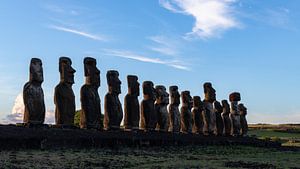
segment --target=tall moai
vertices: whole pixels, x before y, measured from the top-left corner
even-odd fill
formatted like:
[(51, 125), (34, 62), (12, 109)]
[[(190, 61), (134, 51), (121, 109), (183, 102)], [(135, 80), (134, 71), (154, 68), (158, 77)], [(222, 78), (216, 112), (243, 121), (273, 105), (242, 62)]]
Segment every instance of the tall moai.
[(179, 133), (180, 131), (181, 124), (180, 123), (181, 119), (180, 118), (180, 112), (178, 106), (179, 108), (180, 102), (180, 95), (178, 91), (178, 86), (170, 86), (169, 89), (171, 103), (170, 103), (168, 108), (169, 114), (169, 121), (170, 119), (169, 130), (170, 132)]
[(101, 129), (101, 104), (98, 89), (100, 86), (100, 71), (97, 67), (97, 64), (96, 59), (90, 57), (86, 57), (85, 59), (84, 57), (84, 66), (85, 84), (81, 87), (80, 94), (81, 105), (80, 124), (80, 128), (93, 129)]
[(111, 71), (107, 71), (106, 78), (107, 76), (108, 92), (105, 96), (105, 103), (104, 107), (105, 111), (104, 116), (104, 125), (105, 129), (110, 130), (116, 130), (120, 129), (120, 125), (122, 121), (123, 117), (123, 112), (121, 103), (119, 99), (119, 94), (121, 94), (121, 82), (119, 78), (119, 75), (118, 71), (114, 70), (109, 70)]
[(230, 117), (232, 126), (231, 135), (234, 136), (239, 136), (240, 134), (241, 125), (240, 120), (240, 114), (238, 108), (238, 102), (241, 100), (240, 93), (236, 92), (234, 92), (229, 95), (229, 99), (231, 103), (230, 113)]
[(156, 127), (157, 120), (157, 116), (155, 111), (154, 102), (156, 97), (154, 85), (152, 81), (144, 81), (142, 86), (143, 88), (143, 99), (141, 103), (141, 128), (147, 131), (154, 131)]
[(200, 96), (194, 96), (193, 99), (193, 105), (192, 112), (194, 125), (193, 123), (193, 132), (197, 134), (203, 134), (203, 114), (202, 116), (203, 108), (203, 102), (201, 100)]
[(129, 75), (127, 76), (128, 88), (128, 93), (125, 97), (124, 102), (124, 113), (125, 111), (124, 123), (125, 129), (139, 130), (140, 112), (140, 108), (139, 104), (138, 97), (140, 94), (139, 90), (140, 86), (140, 84), (138, 81), (138, 77), (134, 75)]
[(38, 58), (32, 58), (30, 64), (30, 73), (29, 82), (28, 82), (24, 85), (23, 92), (23, 99), (25, 107), (24, 114), (23, 122), (27, 125), (29, 126), (34, 125), (41, 125), (44, 123), (45, 117), (45, 108), (44, 95), (43, 90), (41, 86), (44, 80), (43, 73), (42, 61)]
[(232, 129), (230, 117), (229, 118), (230, 110), (230, 105), (229, 105), (227, 100), (222, 100), (222, 104), (223, 110), (222, 115), (221, 113), (222, 117), (224, 126), (224, 135), (226, 136), (230, 136), (231, 134), (231, 129)]
[(66, 57), (61, 57), (60, 56), (59, 61), (60, 82), (55, 88), (54, 96), (55, 110), (55, 118), (56, 124), (62, 127), (74, 126), (75, 108), (75, 96), (73, 91), (72, 86), (74, 83), (74, 76), (75, 70), (72, 66), (72, 62), (70, 58)]
[(248, 124), (246, 118), (247, 113), (247, 109), (244, 105), (244, 103), (243, 105), (242, 103), (238, 105), (238, 107), (240, 115), (241, 131), (241, 135), (243, 136), (247, 136), (248, 132)]
[(169, 103), (169, 95), (166, 90), (165, 86), (159, 85), (155, 87), (156, 93), (155, 110), (155, 111), (157, 115), (157, 127), (156, 127), (158, 131), (167, 132), (169, 128), (169, 120), (168, 111), (167, 107)]
[(206, 82), (203, 86), (204, 90), (204, 95), (205, 97), (203, 102), (204, 104), (203, 119), (204, 117), (204, 125), (203, 130), (205, 135), (211, 135), (216, 134), (216, 118), (214, 110), (213, 103), (216, 99), (216, 92), (211, 83), (210, 82)]
[(216, 118), (216, 123), (217, 133), (215, 133), (219, 136), (222, 136), (224, 131), (224, 125), (222, 117), (223, 108), (220, 102), (216, 101), (214, 103), (214, 110)]
[(192, 105), (193, 104), (192, 97), (190, 95), (190, 91), (183, 91), (182, 93), (181, 91), (181, 95), (182, 105), (180, 110), (181, 112), (181, 132), (186, 133), (192, 133), (193, 118), (192, 115), (191, 111)]

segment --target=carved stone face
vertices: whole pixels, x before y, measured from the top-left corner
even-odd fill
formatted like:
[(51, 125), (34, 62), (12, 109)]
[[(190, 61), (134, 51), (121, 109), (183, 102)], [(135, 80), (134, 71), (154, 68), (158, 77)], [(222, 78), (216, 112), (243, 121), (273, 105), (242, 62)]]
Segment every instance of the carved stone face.
[(223, 111), (223, 107), (221, 106), (220, 102), (216, 101), (214, 103), (214, 107), (216, 111), (216, 112), (221, 113)]
[(148, 99), (155, 100), (155, 91), (153, 82), (149, 81), (144, 81), (143, 84), (143, 94), (148, 96), (150, 98)]
[(186, 104), (188, 107), (191, 107), (193, 103), (192, 97), (190, 96), (190, 92), (188, 91), (183, 91), (181, 94), (182, 103)]
[(178, 87), (176, 86), (170, 86), (169, 90), (171, 98), (171, 104), (178, 105), (180, 104), (180, 95), (178, 91)]
[(42, 83), (44, 80), (43, 76), (43, 72), (42, 61), (40, 59), (36, 58), (32, 58), (31, 60), (30, 67), (30, 81), (35, 82)]
[(169, 95), (166, 91), (166, 88), (164, 86), (160, 85), (157, 85), (155, 91), (156, 89), (156, 97), (157, 103), (162, 104), (167, 104), (165, 105), (169, 104)]
[(222, 102), (223, 112), (228, 113), (230, 112), (230, 107), (227, 100), (222, 100)]
[(140, 84), (138, 81), (138, 77), (134, 75), (129, 75), (127, 76), (128, 86), (128, 91), (131, 95), (138, 96), (140, 95), (140, 90), (139, 92)]
[(116, 94), (117, 95), (121, 93), (121, 82), (119, 78), (119, 74), (118, 71), (113, 70), (109, 70), (111, 71), (108, 71), (106, 76), (107, 78), (107, 82), (109, 87), (109, 91), (113, 94)]
[(236, 102), (241, 101), (241, 98), (240, 93), (236, 92), (234, 92), (230, 94), (229, 97), (230, 102), (231, 102), (238, 101)]
[(59, 69), (61, 77), (61, 81), (69, 84), (74, 84), (74, 73), (76, 72), (71, 65), (72, 65), (72, 62), (70, 58), (65, 57), (61, 57), (59, 60)]
[(193, 107), (202, 107), (202, 102), (200, 97), (198, 96), (194, 96), (193, 99)]
[(205, 100), (212, 103), (216, 100), (216, 92), (214, 88), (213, 88), (211, 83), (208, 82), (203, 85), (204, 88)]
[(96, 87), (100, 87), (100, 82), (101, 84), (100, 77), (100, 71), (96, 66), (97, 62), (96, 64), (96, 59), (88, 57), (87, 56), (84, 60), (84, 67), (86, 79), (88, 84), (92, 85)]
[(246, 115), (247, 113), (247, 109), (244, 105), (244, 103), (243, 105), (242, 103), (238, 105), (238, 109), (241, 115)]

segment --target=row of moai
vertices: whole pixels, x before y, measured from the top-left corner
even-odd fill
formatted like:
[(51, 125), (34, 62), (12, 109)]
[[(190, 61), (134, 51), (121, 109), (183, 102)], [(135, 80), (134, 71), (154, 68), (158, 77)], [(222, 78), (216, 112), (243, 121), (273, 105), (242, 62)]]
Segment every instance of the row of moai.
[[(235, 92), (229, 95), (230, 106), (226, 99), (221, 102), (216, 101), (216, 92), (211, 83), (208, 82), (203, 85), (205, 98), (203, 102), (199, 96), (195, 96), (192, 98), (189, 91), (184, 91), (180, 94), (177, 86), (170, 86), (168, 95), (165, 86), (161, 85), (154, 86), (153, 82), (149, 81), (144, 81), (142, 85), (143, 91), (143, 99), (140, 105), (138, 98), (140, 91), (140, 84), (136, 75), (127, 75), (128, 87), (128, 93), (125, 97), (124, 104), (124, 126), (125, 130), (131, 130), (135, 131), (140, 130), (150, 131), (193, 133), (208, 135), (222, 135), (231, 136), (247, 135), (248, 128), (246, 119), (247, 109), (243, 104), (237, 104), (241, 99), (239, 93)], [(87, 56), (84, 60), (84, 66), (85, 84), (81, 87), (80, 96), (81, 105), (80, 124), (80, 128), (89, 129), (101, 129), (101, 113), (100, 98), (98, 92), (100, 85), (100, 71), (96, 65), (96, 59)], [(56, 126), (65, 127), (74, 127), (75, 105), (75, 96), (71, 86), (74, 84), (74, 76), (75, 70), (72, 66), (72, 62), (70, 58), (66, 57), (60, 57), (59, 61), (60, 83), (56, 86), (54, 96)], [(30, 80), (24, 85), (23, 96), (25, 106), (24, 119), (25, 126), (35, 126), (44, 124), (45, 114), (45, 107), (43, 90), (41, 86), (43, 82), (43, 74), (42, 61), (37, 58), (32, 58), (30, 65)], [(105, 130), (119, 130), (123, 117), (123, 111), (119, 96), (121, 92), (121, 84), (118, 71), (113, 70), (109, 70), (106, 75), (108, 87), (108, 92), (105, 96), (104, 107), (104, 117), (103, 121)], [(180, 103), (182, 107), (179, 109)]]

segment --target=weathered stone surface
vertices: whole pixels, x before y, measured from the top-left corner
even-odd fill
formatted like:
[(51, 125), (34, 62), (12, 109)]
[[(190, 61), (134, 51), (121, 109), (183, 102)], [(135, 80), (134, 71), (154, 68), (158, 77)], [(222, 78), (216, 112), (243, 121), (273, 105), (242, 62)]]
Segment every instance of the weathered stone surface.
[(180, 104), (180, 95), (178, 91), (178, 86), (170, 86), (169, 89), (170, 96), (171, 102), (169, 105), (168, 109), (169, 113), (169, 117), (170, 123), (169, 130), (170, 132), (174, 132), (176, 133), (180, 132), (180, 121), (181, 121), (179, 108), (178, 108)]
[(232, 126), (231, 135), (234, 136), (239, 136), (240, 134), (241, 125), (240, 122), (240, 114), (238, 108), (238, 102), (241, 100), (240, 93), (236, 92), (234, 92), (229, 95), (229, 99), (231, 103), (230, 116)]
[(123, 112), (121, 103), (119, 99), (119, 95), (121, 92), (121, 82), (119, 78), (119, 74), (118, 71), (114, 70), (109, 70), (106, 75), (107, 78), (107, 82), (109, 90), (105, 97), (105, 103), (104, 107), (105, 111), (104, 116), (104, 127), (108, 130), (110, 130), (119, 129), (120, 127), (121, 122), (123, 118)]
[(30, 77), (29, 82), (28, 82), (24, 85), (23, 92), (23, 98), (25, 107), (24, 114), (24, 118), (23, 120), (25, 124), (31, 125), (39, 125), (44, 123), (45, 115), (45, 110), (44, 95), (43, 90), (41, 86), (44, 80), (43, 76), (43, 72), (42, 61), (38, 58), (32, 58), (30, 64)]
[(90, 57), (86, 57), (84, 60), (84, 65), (85, 79), (86, 77), (85, 83), (81, 88), (80, 94), (81, 106), (82, 109), (80, 117), (80, 126), (81, 128), (94, 129), (100, 129), (101, 127), (101, 113), (100, 98), (98, 93), (98, 89), (100, 86), (100, 70), (97, 68), (96, 63), (97, 65), (96, 59)]
[(139, 91), (139, 87), (140, 85), (138, 81), (138, 77), (134, 75), (129, 75), (127, 76), (128, 86), (128, 93), (125, 97), (124, 102), (124, 113), (125, 111), (124, 123), (125, 129), (131, 129), (135, 130), (139, 129), (140, 113), (140, 108), (138, 98), (139, 94), (140, 95)]
[(143, 84), (143, 96), (144, 98), (141, 104), (141, 128), (148, 131), (154, 131), (156, 127), (157, 121), (157, 117), (154, 106), (155, 96), (155, 90), (153, 82), (149, 81), (144, 81)]
[(213, 103), (216, 99), (216, 92), (211, 83), (209, 82), (207, 82), (203, 84), (205, 98), (203, 102), (204, 104), (204, 109), (203, 113), (204, 121), (204, 126), (203, 130), (205, 135), (212, 134), (216, 134), (216, 118), (215, 113), (213, 107)]
[(227, 100), (222, 100), (222, 106), (223, 108), (222, 117), (224, 125), (224, 132), (225, 136), (230, 136), (231, 134), (231, 121), (229, 116), (230, 112), (230, 107)]
[(242, 103), (238, 105), (239, 112), (240, 114), (241, 130), (241, 135), (243, 136), (247, 136), (248, 130), (248, 124), (246, 118), (247, 113), (247, 109), (244, 105), (244, 103), (243, 105)]
[(166, 90), (165, 86), (159, 85), (155, 87), (156, 93), (155, 109), (157, 116), (157, 125), (156, 127), (158, 131), (160, 131), (167, 132), (169, 128), (169, 120), (168, 111), (167, 107), (169, 103), (169, 95)]
[(70, 58), (66, 57), (60, 57), (59, 61), (60, 83), (55, 87), (54, 100), (55, 106), (56, 104), (55, 111), (55, 117), (56, 123), (57, 125), (68, 126), (73, 126), (74, 124), (75, 108), (75, 97), (74, 93), (72, 89), (72, 85), (74, 84), (74, 74), (76, 71), (72, 67), (72, 62)]
[(193, 105), (192, 112), (194, 125), (193, 123), (193, 132), (199, 134), (203, 134), (203, 126), (204, 122), (203, 121), (203, 113), (202, 115), (204, 108), (203, 110), (203, 106), (204, 106), (202, 101), (201, 100), (200, 96), (194, 96), (193, 99)]
[(192, 133), (193, 118), (192, 115), (191, 111), (192, 105), (192, 98), (189, 91), (183, 91), (182, 93), (181, 91), (181, 95), (182, 105), (180, 110), (181, 112), (181, 132), (186, 133)]
[(221, 115), (223, 111), (223, 108), (221, 104), (219, 103), (221, 102), (215, 101), (214, 104), (214, 109), (216, 117), (216, 121), (217, 135), (222, 136), (224, 131), (224, 125), (223, 120)]

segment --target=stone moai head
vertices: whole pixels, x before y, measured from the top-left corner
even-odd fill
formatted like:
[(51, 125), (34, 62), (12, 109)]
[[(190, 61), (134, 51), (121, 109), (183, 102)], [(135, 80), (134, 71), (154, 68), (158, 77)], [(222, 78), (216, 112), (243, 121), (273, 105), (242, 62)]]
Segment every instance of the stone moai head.
[(213, 88), (211, 83), (210, 82), (206, 82), (205, 84), (204, 82), (203, 89), (204, 87), (205, 101), (207, 101), (211, 103), (213, 103), (216, 99), (216, 92), (214, 88)]
[(216, 111), (216, 112), (221, 113), (223, 110), (223, 108), (220, 102), (219, 101), (215, 101), (214, 103), (214, 107)]
[(193, 101), (191, 95), (190, 96), (190, 91), (185, 91), (181, 92), (181, 97), (182, 103), (188, 105), (186, 106), (191, 107), (193, 105)]
[(225, 113), (230, 113), (230, 105), (229, 105), (227, 100), (222, 100), (222, 105), (224, 114)]
[(109, 92), (113, 94), (117, 95), (121, 93), (121, 82), (119, 78), (119, 74), (118, 71), (114, 70), (109, 70), (106, 75), (108, 87), (109, 87)]
[(96, 59), (90, 57), (86, 57), (85, 59), (84, 57), (84, 72), (86, 79), (86, 84), (92, 85), (96, 87), (100, 87), (100, 82), (101, 84), (100, 77), (100, 71), (96, 66), (97, 64)]
[(128, 88), (128, 92), (130, 95), (139, 96), (140, 94), (139, 87), (140, 89), (140, 83), (138, 81), (138, 77), (134, 75), (129, 75), (127, 76)]
[(169, 91), (171, 99), (171, 104), (176, 105), (178, 106), (180, 103), (180, 95), (178, 91), (178, 86), (170, 86), (169, 89)]
[(166, 90), (165, 86), (161, 85), (159, 85), (155, 87), (156, 95), (156, 103), (159, 104), (163, 104), (165, 105), (169, 104), (169, 95)]
[(201, 101), (201, 97), (199, 96), (194, 96), (193, 99), (193, 107), (196, 107), (201, 108), (203, 106), (203, 102)]
[(236, 102), (241, 101), (241, 98), (240, 93), (236, 92), (234, 92), (230, 94), (229, 97), (230, 102)]
[(239, 111), (241, 115), (246, 115), (247, 113), (247, 108), (243, 105), (245, 104), (240, 103), (238, 106)]
[(59, 69), (61, 81), (62, 82), (66, 83), (71, 85), (74, 84), (74, 73), (77, 71), (71, 66), (72, 64), (72, 62), (70, 58), (66, 57), (60, 57), (59, 60)]
[(34, 82), (39, 83), (41, 84), (44, 81), (43, 72), (42, 62), (41, 59), (37, 58), (32, 58), (30, 64), (30, 82)]
[(144, 96), (147, 96), (149, 100), (155, 100), (155, 92), (154, 85), (152, 81), (144, 81), (143, 84), (143, 92)]

